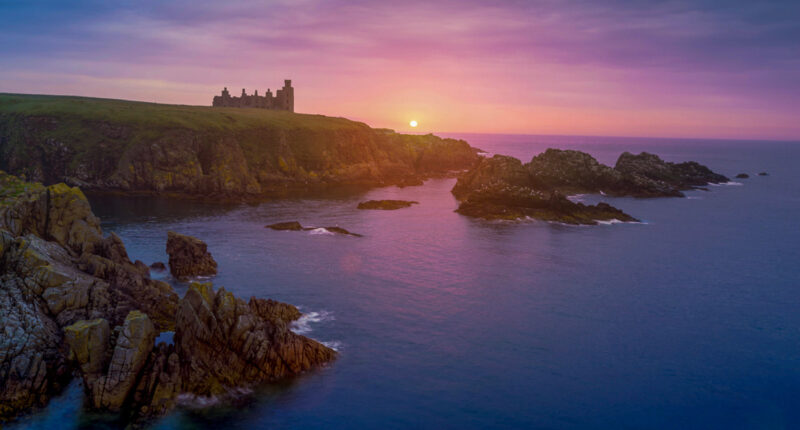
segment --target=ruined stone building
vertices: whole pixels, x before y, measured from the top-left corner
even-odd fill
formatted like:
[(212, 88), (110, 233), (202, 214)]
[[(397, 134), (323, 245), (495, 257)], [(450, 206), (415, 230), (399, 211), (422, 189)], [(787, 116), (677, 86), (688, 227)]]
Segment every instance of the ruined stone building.
[(227, 86), (222, 90), (221, 95), (214, 96), (212, 106), (217, 107), (229, 107), (256, 108), (278, 110), (284, 110), (294, 112), (294, 89), (291, 85), (291, 80), (285, 80), (284, 88), (276, 90), (275, 96), (269, 88), (264, 96), (259, 96), (257, 90), (251, 95), (247, 95), (244, 88), (240, 97), (232, 97), (228, 91)]

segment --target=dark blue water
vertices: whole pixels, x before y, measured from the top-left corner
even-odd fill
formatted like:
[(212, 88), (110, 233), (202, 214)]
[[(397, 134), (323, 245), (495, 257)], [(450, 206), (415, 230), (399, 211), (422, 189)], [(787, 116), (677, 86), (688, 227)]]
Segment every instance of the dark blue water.
[[(691, 193), (687, 199), (603, 198), (646, 223), (575, 227), (536, 222), (487, 222), (468, 219), (453, 212), (457, 204), (449, 192), (455, 180), (431, 180), (421, 187), (376, 189), (369, 192), (250, 205), (224, 206), (144, 198), (92, 198), (92, 202), (106, 229), (122, 236), (132, 257), (147, 262), (165, 261), (166, 231), (173, 230), (205, 239), (221, 268), (213, 282), (243, 296), (268, 297), (295, 304), (309, 315), (298, 330), (339, 349), (341, 357), (330, 367), (260, 391), (246, 404), (198, 411), (181, 410), (156, 423), (156, 428), (272, 429), (277, 428), (800, 428), (800, 213), (800, 144), (784, 143), (524, 136), (466, 135), (467, 141), (489, 152), (513, 155), (525, 160), (549, 146), (584, 150), (611, 165), (621, 152), (648, 150), (672, 161), (697, 160), (728, 176), (747, 171), (752, 178)], [(90, 427), (93, 417), (80, 412), (80, 387), (74, 386), (48, 409), (21, 422), (21, 427)], [(338, 225), (365, 236), (361, 238), (266, 230), (263, 225), (293, 219), (312, 226)], [(417, 200), (421, 204), (398, 211), (356, 211), (358, 201), (381, 198)], [(174, 284), (182, 295), (186, 285)]]

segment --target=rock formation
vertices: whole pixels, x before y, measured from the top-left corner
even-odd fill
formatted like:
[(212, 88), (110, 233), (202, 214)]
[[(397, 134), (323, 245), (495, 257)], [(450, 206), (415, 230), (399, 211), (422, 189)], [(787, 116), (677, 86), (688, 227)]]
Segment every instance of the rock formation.
[(735, 178), (740, 179), (748, 179), (750, 177), (749, 174), (745, 173), (740, 173), (736, 175)]
[[(76, 370), (83, 380), (89, 407), (122, 413), (134, 420), (161, 415), (174, 407), (178, 394), (211, 395), (232, 388), (270, 381), (310, 369), (333, 359), (336, 353), (316, 342), (288, 331), (288, 322), (301, 316), (295, 307), (269, 300), (253, 299), (247, 304), (222, 289), (215, 294), (209, 285), (194, 285), (181, 301), (168, 284), (150, 279), (148, 269), (141, 261), (131, 262), (120, 238), (113, 234), (105, 238), (81, 191), (61, 184), (50, 186), (24, 182), (0, 171), (0, 308), (0, 331), (0, 423), (36, 406), (41, 406), (62, 389)], [(174, 330), (178, 345), (153, 344), (158, 332)]]
[(362, 237), (362, 235), (355, 233), (353, 233), (343, 228), (337, 226), (319, 227), (303, 227), (298, 221), (293, 221), (289, 222), (284, 222), (276, 223), (265, 226), (265, 228), (281, 231), (312, 231), (314, 230), (323, 229), (328, 232), (337, 234), (354, 236), (357, 237)]
[(357, 209), (374, 210), (395, 210), (403, 208), (409, 207), (414, 204), (419, 204), (415, 201), (393, 200), (370, 200), (368, 201), (358, 203)]
[(616, 196), (651, 197), (683, 196), (682, 191), (710, 183), (725, 182), (729, 179), (695, 162), (669, 163), (652, 154), (646, 153), (635, 155), (626, 152), (620, 156), (614, 168), (601, 164), (588, 154), (579, 151), (550, 149), (536, 156), (528, 164), (523, 164), (516, 158), (499, 155), (481, 161), (473, 168), (459, 176), (452, 192), (460, 202), (457, 212), (469, 216), (490, 219), (515, 219), (525, 217), (575, 224), (590, 224), (606, 220), (636, 221), (633, 217), (607, 204), (587, 205), (570, 201), (565, 195), (580, 193), (603, 193)]
[(179, 279), (184, 279), (196, 276), (208, 276), (217, 274), (217, 264), (210, 253), (207, 249), (207, 244), (201, 240), (193, 237), (169, 231), (166, 246), (166, 251), (169, 257), (169, 266), (171, 274)]

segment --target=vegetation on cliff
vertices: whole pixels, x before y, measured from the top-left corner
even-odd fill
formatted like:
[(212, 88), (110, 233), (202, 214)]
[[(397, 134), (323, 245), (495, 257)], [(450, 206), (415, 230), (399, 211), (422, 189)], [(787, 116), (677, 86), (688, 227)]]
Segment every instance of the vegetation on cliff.
[(86, 188), (143, 192), (179, 193), (200, 196), (251, 196), (279, 194), (298, 189), (311, 189), (339, 184), (358, 185), (413, 184), (423, 178), (468, 168), (477, 161), (476, 151), (463, 141), (427, 135), (403, 135), (341, 118), (259, 109), (218, 108), (174, 105), (76, 97), (0, 94), (0, 169), (48, 184), (63, 181)]

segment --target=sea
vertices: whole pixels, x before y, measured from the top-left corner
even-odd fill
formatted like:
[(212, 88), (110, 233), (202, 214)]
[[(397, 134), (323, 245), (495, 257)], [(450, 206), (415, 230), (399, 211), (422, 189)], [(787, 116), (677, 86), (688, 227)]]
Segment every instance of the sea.
[[(454, 212), (458, 204), (450, 192), (456, 179), (430, 179), (422, 186), (334, 192), (321, 196), (234, 205), (147, 197), (93, 196), (89, 198), (105, 232), (116, 232), (124, 241), (131, 259), (166, 262), (165, 244), (168, 230), (191, 235), (206, 241), (219, 266), (219, 275), (207, 280), (246, 299), (253, 296), (294, 303), (304, 314), (293, 329), (340, 351), (333, 364), (276, 385), (260, 387), (233, 403), (187, 404), (151, 425), (156, 429), (580, 429), (800, 429), (800, 142), (516, 135), (443, 134), (464, 139), (487, 153), (513, 155), (525, 162), (548, 147), (586, 151), (611, 166), (622, 152), (652, 152), (669, 161), (695, 160), (729, 177), (746, 172), (751, 177), (688, 192), (686, 198), (636, 199), (589, 195), (571, 197), (589, 203), (606, 201), (643, 221), (576, 227), (532, 220), (494, 222), (467, 218)], [(81, 385), (76, 381), (44, 409), (7, 426), (11, 429), (78, 429), (115, 428), (123, 424), (83, 409)], [(266, 224), (295, 220), (312, 227), (340, 226), (364, 237), (334, 235), (322, 229), (300, 232), (267, 230)], [(370, 199), (400, 199), (420, 202), (410, 208), (393, 211), (356, 210), (358, 202)], [(156, 271), (152, 276), (169, 281), (181, 296), (188, 286)]]

